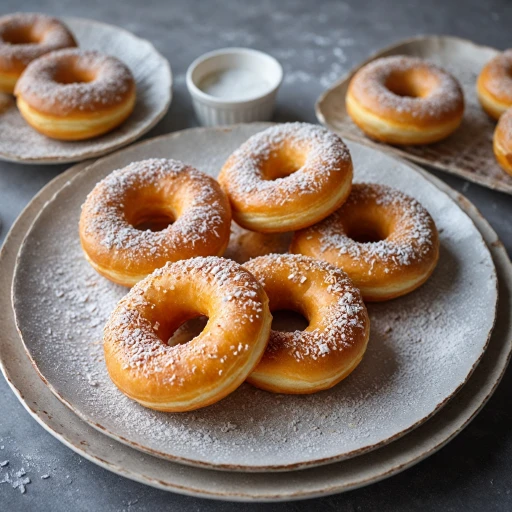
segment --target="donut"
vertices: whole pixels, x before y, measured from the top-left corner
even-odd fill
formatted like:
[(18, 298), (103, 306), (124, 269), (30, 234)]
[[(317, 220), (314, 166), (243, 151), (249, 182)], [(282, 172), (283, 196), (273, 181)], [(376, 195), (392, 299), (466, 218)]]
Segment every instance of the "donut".
[(112, 130), (121, 124), (132, 112), (136, 99), (135, 81), (128, 67), (114, 57), (105, 55), (98, 52), (75, 49), (68, 49), (53, 52), (30, 63), (17, 82), (14, 93), (17, 98), (17, 106), (24, 119), (37, 131), (49, 137), (62, 140), (82, 140), (101, 135)]
[(305, 330), (290, 332), (271, 330), (268, 345), (262, 359), (247, 379), (254, 386), (276, 393), (307, 394), (330, 388), (348, 376), (360, 362), (366, 350), (370, 328), (368, 314), (359, 291), (342, 270), (326, 262), (295, 254), (278, 255), (273, 254), (256, 258), (246, 263), (244, 267), (260, 281), (269, 299), (269, 307), (272, 312), (279, 310), (292, 310), (300, 313), (310, 322)]
[(79, 225), (80, 240), (86, 258), (96, 271), (112, 281), (130, 287), (167, 262), (199, 256), (220, 256), (224, 252), (229, 240), (231, 216), (229, 202), (216, 181), (209, 176), (179, 161), (162, 159), (150, 159), (132, 163), (124, 168), (115, 171), (98, 183), (88, 196), (82, 208)]
[(411, 292), (425, 282), (434, 270), (439, 256), (439, 240), (435, 223), (427, 211), (418, 201), (395, 189), (384, 185), (365, 183), (353, 184), (352, 192), (347, 201), (341, 208), (321, 223), (295, 233), (289, 252), (302, 254), (330, 262), (344, 270), (360, 290), (365, 301), (379, 301), (388, 300)]
[[(268, 305), (268, 298), (263, 289), (252, 275), (235, 262), (219, 257), (199, 257), (192, 259), (169, 263), (140, 282), (120, 301), (111, 315), (104, 329), (104, 350), (107, 369), (111, 379), (121, 392), (149, 409), (172, 412), (189, 411), (215, 403), (233, 391), (244, 381), (260, 360), (267, 345), (272, 318)], [(208, 316), (208, 321), (203, 331), (188, 343), (169, 345), (168, 340), (176, 329), (187, 320), (201, 315)]]
[(287, 252), (293, 235), (293, 232), (277, 233), (261, 233), (248, 230), (239, 226), (232, 221), (230, 238), (224, 257), (235, 261), (242, 264), (251, 259), (271, 253), (277, 253), (281, 254)]
[(356, 72), (349, 84), (346, 96), (346, 107), (348, 113), (356, 125), (369, 137), (387, 143), (401, 145), (413, 145), (433, 143), (447, 137), (460, 125), (464, 110), (464, 100), (462, 90), (456, 79), (439, 67), (422, 59), (403, 56), (394, 56), (377, 59), (364, 66)]
[(77, 43), (69, 29), (58, 19), (41, 14), (31, 13), (16, 13), (0, 17), (0, 92), (9, 93), (13, 92), (18, 79), (29, 63), (47, 53), (64, 48), (76, 47)]
[(492, 59), (486, 64), (480, 73), (477, 80), (477, 94), (481, 105), (485, 112), (494, 119), (498, 120), (503, 113), (512, 106), (512, 49), (503, 52)]
[(350, 192), (353, 170), (350, 154), (342, 140), (336, 135), (321, 127), (303, 123), (290, 123), (274, 126), (251, 137), (231, 155), (221, 170), (218, 180), (231, 201), (234, 220), (245, 229), (261, 232), (284, 232), (307, 227), (326, 217), (344, 202)]
[(512, 108), (504, 113), (500, 118), (496, 127), (493, 138), (493, 148), (496, 159), (505, 172), (506, 172), (512, 176)]

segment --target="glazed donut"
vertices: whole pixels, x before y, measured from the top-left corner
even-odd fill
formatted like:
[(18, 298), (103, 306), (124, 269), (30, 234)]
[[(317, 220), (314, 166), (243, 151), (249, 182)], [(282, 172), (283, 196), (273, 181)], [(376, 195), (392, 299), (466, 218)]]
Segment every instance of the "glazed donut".
[(218, 180), (231, 201), (234, 220), (244, 228), (260, 232), (286, 232), (312, 225), (336, 210), (346, 199), (350, 191), (353, 171), (351, 158), (347, 148), (338, 136), (319, 126), (302, 123), (290, 123), (272, 127), (253, 136), (231, 155), (221, 170)]
[(248, 378), (248, 382), (260, 388), (277, 393), (300, 394), (312, 393), (332, 387), (350, 374), (360, 362), (366, 350), (369, 334), (369, 318), (360, 293), (342, 270), (327, 263), (298, 255), (278, 255), (274, 254), (256, 258), (243, 265), (261, 282), (269, 298), (270, 311), (293, 310), (301, 313), (310, 323), (304, 331), (285, 332), (272, 330), (267, 348), (261, 361)]
[(229, 240), (231, 214), (228, 200), (214, 179), (178, 161), (162, 159), (151, 159), (133, 163), (122, 169), (115, 171), (97, 184), (83, 205), (79, 225), (80, 240), (87, 260), (101, 275), (121, 285), (130, 287), (167, 262), (199, 256), (222, 255)]
[(42, 14), (30, 13), (16, 13), (0, 17), (0, 92), (9, 93), (13, 92), (18, 79), (29, 63), (47, 53), (60, 49), (77, 46), (75, 39), (67, 27), (59, 20)]
[(28, 66), (16, 84), (14, 93), (17, 98), (17, 106), (24, 119), (37, 131), (49, 137), (64, 140), (80, 140), (95, 137), (110, 131), (122, 123), (132, 112), (136, 99), (135, 81), (129, 69), (119, 59), (96, 52), (72, 49), (53, 52), (38, 59)]
[(512, 108), (504, 113), (500, 118), (494, 133), (493, 142), (493, 148), (496, 159), (505, 172), (512, 175)]
[(360, 290), (365, 301), (383, 301), (406, 294), (416, 289), (428, 279), (437, 264), (439, 253), (439, 240), (435, 223), (427, 211), (418, 201), (395, 189), (384, 185), (360, 183), (353, 185), (352, 192), (347, 201), (339, 210), (322, 222), (308, 229), (295, 233), (289, 252), (303, 254), (330, 262), (344, 270)]
[(234, 222), (231, 223), (231, 232), (228, 246), (224, 254), (225, 258), (232, 259), (238, 263), (242, 264), (251, 259), (271, 253), (276, 253), (280, 254), (288, 252), (289, 247), (293, 234), (292, 232), (278, 233), (261, 233), (248, 230), (239, 226)]
[(415, 145), (432, 143), (447, 137), (460, 125), (464, 110), (464, 100), (461, 88), (456, 79), (439, 67), (422, 59), (403, 56), (392, 56), (378, 59), (366, 65), (356, 72), (349, 84), (346, 100), (347, 111), (354, 122), (365, 134), (374, 139), (391, 144)]
[[(172, 412), (189, 411), (215, 403), (236, 389), (246, 378), (258, 363), (266, 348), (272, 319), (266, 294), (254, 277), (235, 262), (217, 257), (200, 257), (167, 264), (133, 287), (113, 311), (104, 330), (104, 350), (107, 369), (114, 384), (126, 395), (148, 408)], [(209, 319), (202, 333), (187, 343), (169, 346), (168, 341), (173, 332), (185, 321), (199, 315), (206, 315)]]

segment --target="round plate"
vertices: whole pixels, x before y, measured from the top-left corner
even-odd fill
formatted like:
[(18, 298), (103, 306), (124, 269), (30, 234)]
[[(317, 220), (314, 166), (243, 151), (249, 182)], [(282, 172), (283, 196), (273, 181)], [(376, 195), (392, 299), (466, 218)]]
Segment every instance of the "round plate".
[(167, 113), (171, 100), (172, 78), (169, 62), (146, 40), (142, 39), (123, 29), (95, 21), (77, 18), (63, 18), (77, 39), (80, 48), (90, 50), (98, 50), (117, 57), (129, 67), (135, 78), (137, 89), (137, 100), (134, 110), (128, 119), (116, 129), (102, 136), (82, 141), (60, 141), (48, 138), (32, 129), (21, 116), (16, 107), (14, 97), (0, 93), (0, 159), (22, 163), (52, 164), (68, 162), (73, 162), (103, 155), (132, 142), (151, 129)]
[(352, 457), (388, 443), (421, 424), (447, 402), (466, 381), (484, 352), (495, 318), (497, 295), (495, 270), (490, 253), (470, 218), (447, 196), (406, 163), (357, 144), (350, 144), (357, 180), (380, 181), (399, 188), (419, 199), (429, 209), (440, 231), (441, 255), (438, 267), (427, 283), (414, 293), (394, 301), (369, 305), (372, 330), (368, 351), (359, 367), (342, 383), (329, 391), (307, 396), (276, 395), (245, 385), (217, 404), (191, 413), (169, 414), (147, 410), (120, 393), (107, 376), (102, 349), (102, 329), (112, 309), (127, 290), (100, 277), (83, 258), (77, 233), (80, 206), (96, 182), (116, 168), (150, 156), (179, 158), (214, 176), (231, 152), (254, 133), (262, 129), (262, 125), (246, 125), (231, 129), (197, 129), (169, 135), (129, 148), (98, 161), (61, 189), (45, 207), (29, 232), (19, 253), (13, 288), (14, 311), (26, 348), (41, 376), (56, 395), (88, 423), (120, 441), (146, 452), (172, 460), (219, 469), (261, 471), (298, 469)]
[(219, 472), (184, 466), (149, 456), (141, 457), (139, 452), (110, 439), (83, 422), (54, 396), (34, 371), (16, 330), (10, 296), (16, 256), (23, 239), (31, 224), (47, 200), (69, 180), (86, 166), (80, 163), (54, 179), (33, 199), (14, 224), (0, 252), (0, 323), (2, 327), (0, 338), (0, 366), (7, 381), (20, 401), (35, 420), (60, 441), (80, 455), (104, 468), (131, 479), (165, 490), (196, 496), (227, 500), (254, 501), (284, 501), (322, 496), (341, 492), (369, 484), (393, 475), (411, 466), (432, 454), (456, 436), (475, 416), (494, 392), (508, 364), (512, 349), (512, 325), (510, 315), (510, 306), (512, 299), (512, 266), (503, 246), (490, 226), (470, 202), (438, 179), (423, 171), (417, 170), (457, 201), (478, 227), (492, 253), (499, 279), (499, 310), (496, 324), (487, 349), (480, 363), (466, 385), (440, 413), (410, 434), (387, 446), (363, 456), (327, 466), (300, 471), (253, 475), (249, 478), (243, 473)]

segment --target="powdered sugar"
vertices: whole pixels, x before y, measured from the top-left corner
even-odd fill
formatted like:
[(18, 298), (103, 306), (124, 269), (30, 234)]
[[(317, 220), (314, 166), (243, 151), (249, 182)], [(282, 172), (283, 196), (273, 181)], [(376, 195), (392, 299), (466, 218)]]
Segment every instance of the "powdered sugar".
[[(37, 110), (49, 114), (66, 115), (78, 112), (93, 112), (114, 108), (126, 101), (128, 96), (135, 86), (133, 77), (128, 67), (122, 62), (114, 57), (94, 51), (87, 51), (79, 49), (65, 49), (43, 56), (29, 65), (16, 85), (15, 94), (23, 98), (26, 103)], [(68, 83), (59, 82), (59, 74), (64, 72), (79, 72), (93, 78), (89, 81), (75, 81)]]
[[(16, 13), (0, 17), (0, 61), (5, 66), (15, 66), (18, 62), (27, 65), (35, 59), (49, 52), (63, 48), (76, 46), (73, 36), (67, 27), (57, 19), (42, 14), (30, 13)], [(16, 33), (28, 31), (36, 42), (29, 42), (21, 44), (11, 44), (11, 39)]]
[[(83, 235), (92, 243), (97, 242), (102, 248), (103, 253), (110, 254), (112, 250), (126, 264), (125, 252), (129, 254), (129, 264), (140, 265), (136, 260), (145, 259), (144, 263), (174, 261), (184, 254), (197, 255), (223, 247), (227, 229), (226, 222), (229, 212), (217, 184), (209, 177), (193, 168), (175, 160), (159, 159), (149, 159), (133, 163), (122, 169), (116, 170), (99, 183), (88, 196), (82, 211)], [(150, 200), (156, 203), (163, 203), (166, 208), (180, 213), (173, 223), (161, 231), (141, 230), (131, 225), (128, 212), (132, 210), (131, 217), (136, 216), (137, 209), (151, 208)], [(142, 203), (133, 204), (135, 193), (146, 198)], [(188, 198), (187, 204), (182, 204), (184, 195)], [(143, 191), (148, 191), (144, 197)], [(217, 240), (212, 244), (212, 238)]]
[(484, 68), (486, 72), (485, 89), (500, 101), (507, 103), (512, 101), (512, 49), (509, 49), (500, 54), (490, 61)]
[[(272, 127), (252, 137), (233, 153), (223, 171), (224, 185), (235, 200), (242, 200), (249, 203), (263, 201), (278, 205), (286, 205), (296, 194), (305, 195), (317, 193), (321, 188), (325, 187), (331, 173), (346, 169), (350, 159), (350, 155), (343, 141), (335, 134), (319, 126), (303, 123), (289, 123)], [(308, 150), (306, 160), (302, 168), (287, 176), (269, 180), (263, 173), (263, 166), (280, 151), (285, 144)]]
[[(303, 240), (308, 238), (314, 233), (319, 233), (320, 252), (333, 251), (341, 255), (347, 254), (356, 261), (372, 266), (377, 262), (387, 266), (389, 270), (402, 267), (420, 261), (432, 252), (435, 234), (435, 227), (429, 214), (419, 202), (397, 190), (383, 185), (359, 183), (354, 185), (351, 194), (346, 202), (339, 210), (317, 225), (301, 232), (298, 237)], [(355, 207), (364, 209), (364, 205), (382, 206), (382, 217), (392, 214), (395, 220), (393, 232), (388, 238), (374, 242), (360, 243), (347, 236), (346, 229), (344, 225), (344, 216)]]
[[(462, 92), (456, 80), (440, 67), (422, 59), (403, 56), (393, 56), (376, 59), (359, 70), (352, 80), (350, 88), (353, 95), (366, 107), (371, 109), (370, 103), (379, 105), (379, 108), (391, 109), (399, 114), (404, 113), (420, 120), (435, 120), (443, 114), (461, 111), (463, 104)], [(388, 88), (388, 82), (393, 75), (407, 73), (417, 69), (422, 69), (435, 79), (435, 83), (427, 97), (413, 97), (398, 95)]]
[[(436, 271), (423, 287), (408, 296), (385, 303), (369, 305), (371, 336), (366, 354), (358, 368), (342, 383), (329, 391), (309, 396), (286, 396), (269, 393), (244, 385), (219, 403), (191, 413), (173, 414), (158, 413), (144, 408), (123, 395), (109, 379), (105, 366), (101, 341), (103, 326), (126, 290), (97, 275), (83, 258), (76, 230), (81, 204), (96, 182), (109, 174), (114, 166), (126, 165), (117, 154), (100, 161), (62, 190), (37, 219), (21, 251), (15, 282), (14, 297), (17, 320), (29, 352), (46, 379), (83, 417), (132, 443), (168, 456), (215, 464), (267, 465), (305, 462), (366, 449), (401, 433), (429, 414), (464, 381), (484, 347), (487, 333), (491, 327), (496, 295), (491, 259), (473, 224), (450, 199), (405, 164), (357, 144), (349, 143), (358, 180), (383, 182), (415, 196), (431, 213), (441, 233), (441, 257)], [(262, 126), (246, 125), (233, 130), (193, 130), (150, 142), (128, 155), (134, 160), (150, 154), (185, 159), (202, 171), (215, 175), (229, 154)], [(87, 373), (97, 382), (98, 386), (90, 386)], [(228, 422), (238, 426), (225, 432)]]

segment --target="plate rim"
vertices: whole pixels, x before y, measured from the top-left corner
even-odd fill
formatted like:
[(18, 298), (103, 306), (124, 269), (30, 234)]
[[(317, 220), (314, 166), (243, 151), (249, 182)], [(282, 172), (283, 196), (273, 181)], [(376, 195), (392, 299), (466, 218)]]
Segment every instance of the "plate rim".
[[(486, 384), (485, 396), (475, 406), (471, 397), (471, 412), (468, 417), (466, 406), (456, 415), (456, 419), (449, 419), (449, 435), (443, 432), (441, 440), (436, 443), (428, 442), (430, 448), (418, 454), (418, 446), (416, 442), (414, 449), (415, 455), (409, 458), (407, 462), (355, 484), (339, 484), (326, 489), (320, 489), (312, 493), (304, 493), (286, 494), (239, 496), (208, 492), (197, 488), (174, 486), (168, 482), (152, 480), (139, 473), (127, 471), (117, 464), (88, 453), (86, 448), (81, 444), (72, 442), (68, 428), (62, 426), (64, 432), (59, 432), (48, 424), (49, 420), (42, 415), (40, 411), (31, 408), (23, 396), (23, 392), (10, 377), (4, 361), (0, 356), (0, 366), (9, 385), (18, 399), (33, 418), (52, 435), (71, 449), (99, 466), (131, 479), (159, 488), (193, 496), (209, 497), (215, 499), (227, 499), (243, 501), (275, 501), (318, 497), (345, 491), (375, 482), (402, 471), (432, 454), (450, 441), (469, 424), (494, 392), (506, 370), (512, 351), (512, 337), (501, 344), (493, 375), (491, 385)], [(500, 262), (500, 278), (503, 271), (503, 280), (507, 282), (509, 290), (512, 289), (512, 265), (504, 247), (493, 229), (473, 204), (462, 195), (447, 185), (437, 177), (429, 175), (426, 171), (422, 171), (435, 185), (439, 185), (456, 200), (478, 225), (479, 230), (484, 228), (486, 237), (495, 239), (486, 242), (496, 260)], [(63, 186), (66, 182), (66, 178), (86, 167), (83, 163), (74, 166), (48, 183), (29, 203), (18, 217), (9, 231), (0, 253), (0, 264), (4, 266), (9, 257), (9, 251), (15, 255), (17, 251), (10, 251), (10, 243), (21, 245), (22, 239), (15, 240), (19, 230), (28, 231), (31, 223), (29, 218), (27, 226), (23, 226), (39, 201), (43, 201), (43, 196), (49, 195), (45, 192), (56, 185)], [(435, 436), (435, 432), (427, 435), (428, 441)], [(459, 417), (464, 416), (461, 424)], [(496, 377), (496, 368), (500, 369)], [(98, 434), (91, 430), (92, 435)], [(510, 327), (507, 332), (510, 336)], [(428, 428), (428, 424), (422, 428)], [(33, 215), (37, 215), (37, 210)]]
[(384, 143), (378, 145), (362, 134), (358, 136), (337, 130), (328, 122), (324, 114), (322, 105), (329, 95), (349, 81), (358, 70), (370, 62), (398, 49), (410, 44), (425, 41), (445, 40), (468, 45), (483, 50), (489, 50), (497, 54), (501, 53), (499, 49), (486, 45), (477, 43), (471, 40), (462, 37), (442, 34), (422, 34), (403, 39), (381, 48), (373, 52), (362, 61), (351, 68), (322, 92), (315, 102), (315, 116), (322, 125), (348, 139), (362, 144), (385, 153), (393, 155), (414, 163), (432, 167), (436, 169), (462, 178), (482, 186), (508, 194), (512, 194), (512, 185), (504, 186), (494, 181), (489, 177), (475, 177), (473, 173), (454, 165), (446, 165), (436, 164), (419, 156), (410, 154), (397, 147)]
[[(498, 280), (492, 255), (482, 235), (471, 218), (451, 196), (434, 184), (440, 194), (447, 195), (468, 217), (478, 234), (489, 255), (492, 266), (492, 274), (496, 287), (496, 299), (493, 312), (493, 319), (481, 350), (472, 365), (469, 371), (450, 394), (444, 398), (426, 415), (415, 423), (391, 436), (376, 443), (341, 454), (323, 458), (286, 464), (276, 464), (256, 465), (225, 463), (216, 464), (211, 462), (173, 455), (142, 445), (138, 442), (120, 435), (84, 413), (62, 395), (45, 377), (39, 369), (26, 344), (21, 330), (15, 304), (15, 293), (20, 259), (22, 255), (29, 235), (45, 210), (65, 188), (72, 185), (83, 173), (79, 173), (64, 184), (45, 204), (37, 214), (26, 234), (17, 254), (11, 289), (11, 302), (14, 313), (16, 327), (25, 351), (29, 358), (34, 369), (41, 379), (54, 395), (77, 415), (83, 421), (97, 430), (117, 441), (143, 452), (166, 460), (190, 466), (223, 471), (233, 471), (249, 473), (290, 471), (315, 467), (350, 459), (383, 447), (406, 435), (436, 415), (466, 384), (481, 360), (488, 346), (495, 325), (498, 309)], [(229, 127), (199, 127), (186, 129), (143, 141), (128, 148), (137, 150), (143, 146), (160, 141), (178, 137), (186, 132), (215, 131), (221, 131), (230, 132), (246, 125), (242, 124)], [(395, 155), (387, 155), (392, 158), (428, 179), (419, 168)], [(92, 167), (103, 163), (105, 159), (118, 157), (117, 152), (97, 160), (86, 167), (85, 172)], [(263, 128), (276, 123), (253, 123), (253, 125)], [(372, 151), (379, 151), (372, 148), (368, 148)]]
[(169, 60), (160, 52), (156, 48), (150, 40), (143, 38), (120, 26), (99, 21), (93, 19), (74, 16), (63, 16), (59, 18), (66, 23), (87, 23), (93, 25), (98, 25), (121, 32), (131, 37), (148, 46), (160, 60), (166, 75), (166, 80), (169, 84), (168, 93), (165, 103), (159, 112), (154, 117), (149, 124), (136, 133), (129, 136), (121, 142), (115, 142), (107, 148), (101, 150), (91, 151), (85, 151), (79, 155), (72, 157), (61, 156), (59, 157), (54, 156), (26, 158), (6, 152), (0, 151), (0, 161), (3, 161), (26, 165), (55, 165), (69, 163), (77, 163), (94, 158), (100, 158), (120, 149), (132, 143), (137, 140), (156, 126), (168, 112), (173, 98), (173, 89), (174, 85), (172, 69)]

